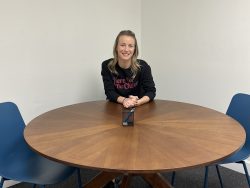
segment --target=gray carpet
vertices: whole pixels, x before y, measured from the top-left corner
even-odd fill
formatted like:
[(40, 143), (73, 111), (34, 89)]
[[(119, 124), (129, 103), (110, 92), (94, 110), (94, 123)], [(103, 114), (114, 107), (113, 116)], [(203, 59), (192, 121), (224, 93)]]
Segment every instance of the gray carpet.
[[(203, 186), (204, 172), (205, 168), (195, 168), (193, 169), (184, 170), (176, 172), (176, 179), (175, 188), (202, 188)], [(223, 180), (224, 188), (248, 188), (247, 182), (244, 174), (239, 173), (220, 166), (220, 170)], [(76, 173), (68, 179), (56, 185), (50, 185), (46, 188), (72, 188), (77, 187), (77, 182)], [(210, 167), (209, 174), (209, 180), (208, 188), (220, 188), (220, 186), (215, 167)], [(136, 176), (132, 178), (130, 186), (132, 188), (151, 188), (141, 177)], [(81, 169), (82, 180), (84, 184), (98, 173), (97, 171)], [(10, 187), (13, 188), (31, 188), (32, 185), (25, 183), (21, 183)], [(170, 182), (171, 177), (171, 173), (162, 173)]]

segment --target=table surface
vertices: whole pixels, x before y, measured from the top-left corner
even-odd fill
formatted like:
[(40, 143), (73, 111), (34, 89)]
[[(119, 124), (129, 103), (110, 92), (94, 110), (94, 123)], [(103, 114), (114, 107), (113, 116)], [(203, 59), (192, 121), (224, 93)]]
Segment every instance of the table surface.
[(135, 108), (135, 126), (127, 127), (122, 126), (122, 105), (106, 101), (95, 101), (76, 104), (59, 108), (45, 113), (37, 117), (30, 122), (25, 129), (24, 136), (27, 142), (34, 150), (51, 159), (75, 166), (114, 172), (139, 173), (147, 173), (169, 171), (210, 164), (224, 158), (237, 151), (244, 144), (246, 135), (244, 130), (237, 121), (224, 114), (214, 110), (195, 105), (180, 102), (161, 100), (154, 100), (154, 101)]

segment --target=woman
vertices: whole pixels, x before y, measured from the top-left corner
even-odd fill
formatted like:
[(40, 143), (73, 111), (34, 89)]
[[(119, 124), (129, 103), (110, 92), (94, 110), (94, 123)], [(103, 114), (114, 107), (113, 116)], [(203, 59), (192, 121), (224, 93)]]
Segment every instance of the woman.
[(131, 30), (125, 30), (120, 32), (116, 38), (114, 45), (113, 52), (114, 57), (103, 62), (102, 65), (102, 70), (101, 72), (103, 80), (105, 92), (108, 100), (122, 104), (126, 108), (134, 107), (135, 106), (139, 106), (153, 100), (156, 94), (156, 90), (152, 75), (150, 66), (143, 60), (137, 59), (138, 55), (138, 48), (137, 41), (135, 35)]

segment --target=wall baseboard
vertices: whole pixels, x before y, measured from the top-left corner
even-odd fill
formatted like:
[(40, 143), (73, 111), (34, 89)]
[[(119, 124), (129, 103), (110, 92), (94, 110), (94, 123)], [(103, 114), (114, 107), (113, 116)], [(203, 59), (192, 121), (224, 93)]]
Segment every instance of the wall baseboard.
[(20, 182), (9, 180), (7, 181), (5, 181), (4, 184), (3, 188), (6, 188), (16, 184), (20, 183)]
[[(244, 169), (242, 164), (235, 163), (232, 163), (228, 164), (224, 164), (220, 166), (222, 166), (238, 172), (244, 174), (245, 174)], [(248, 170), (250, 170), (250, 163), (249, 159), (247, 160), (245, 160), (247, 167)]]

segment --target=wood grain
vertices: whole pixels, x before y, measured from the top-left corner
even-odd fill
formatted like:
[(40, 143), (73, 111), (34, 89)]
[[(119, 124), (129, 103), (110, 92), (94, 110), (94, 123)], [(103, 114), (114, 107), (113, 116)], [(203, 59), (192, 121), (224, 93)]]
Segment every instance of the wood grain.
[(85, 167), (112, 172), (139, 173), (150, 173), (182, 169), (202, 165), (210, 164), (226, 157), (238, 150), (244, 144), (245, 138), (245, 132), (238, 122), (227, 116), (222, 113), (203, 107), (185, 103), (162, 100), (156, 100), (135, 109), (135, 123), (133, 127), (123, 127), (121, 122), (122, 116), (122, 105), (105, 101), (94, 101), (72, 105), (56, 109), (43, 114), (32, 120), (25, 129), (24, 135), (27, 142), (34, 150), (51, 159), (75, 166), (81, 167)]

